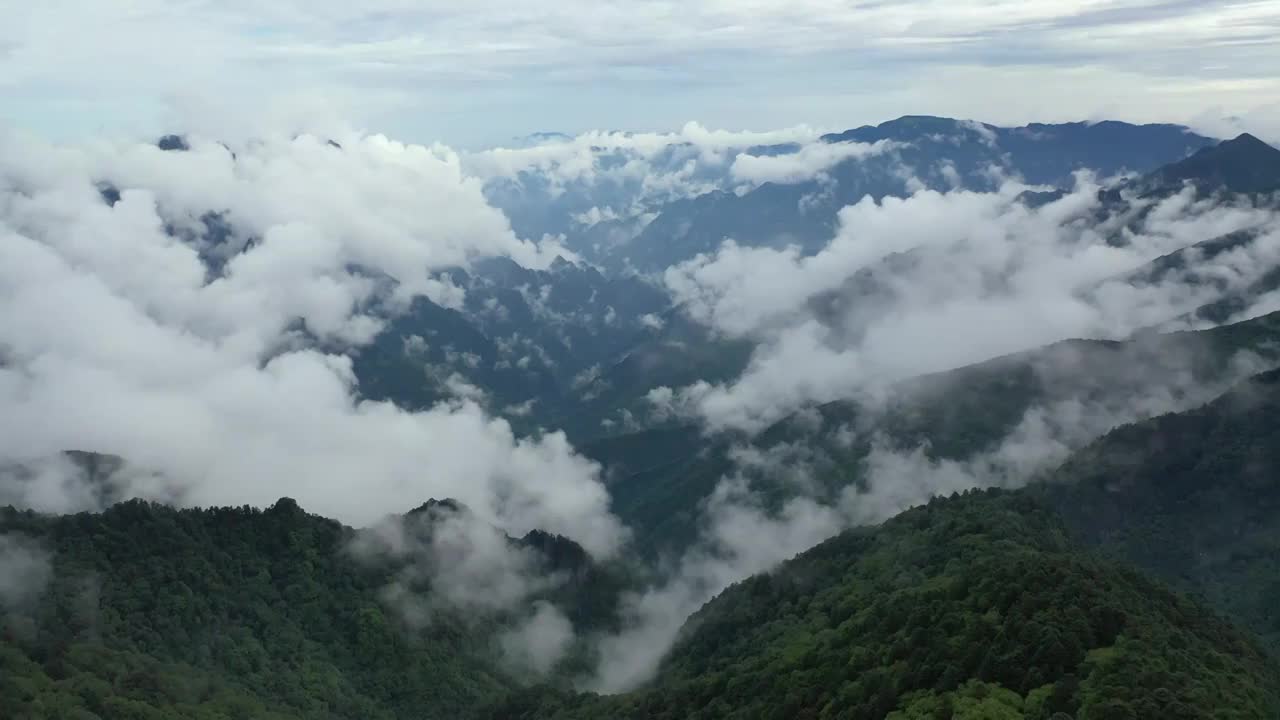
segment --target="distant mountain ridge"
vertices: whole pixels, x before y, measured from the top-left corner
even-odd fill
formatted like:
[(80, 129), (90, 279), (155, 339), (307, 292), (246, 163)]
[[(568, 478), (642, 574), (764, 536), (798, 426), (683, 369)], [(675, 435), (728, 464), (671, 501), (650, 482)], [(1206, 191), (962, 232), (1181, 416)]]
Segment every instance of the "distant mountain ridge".
[(1189, 183), (1206, 192), (1221, 190), (1242, 194), (1263, 194), (1280, 190), (1280, 150), (1246, 133), (1214, 146), (1203, 148), (1184, 160), (1165, 166), (1148, 176), (1148, 184), (1159, 186), (1171, 186)]
[[(1248, 135), (1217, 144), (1206, 145), (1190, 157), (1181, 158), (1134, 178), (1123, 180), (1100, 190), (1099, 222), (1113, 217), (1119, 220), (1103, 225), (1112, 230), (1107, 243), (1125, 244), (1125, 230), (1149, 215), (1158, 200), (1182, 191), (1186, 182), (1192, 183), (1200, 193), (1225, 193), (1243, 207), (1267, 207), (1280, 201), (1250, 189), (1280, 182), (1280, 151)], [(645, 392), (658, 385), (679, 386), (700, 378), (715, 382), (738, 376), (750, 358), (750, 341), (727, 342), (687, 319), (673, 318), (670, 331), (640, 335), (636, 346), (605, 367), (591, 387), (602, 388), (599, 394), (638, 418), (643, 416)], [(1133, 271), (1127, 277), (1111, 279), (1135, 286), (1158, 284), (1175, 277), (1188, 282), (1197, 279), (1196, 266), (1237, 250), (1247, 250), (1270, 230), (1265, 227), (1254, 227), (1221, 237), (1207, 237)], [(846, 287), (814, 299), (814, 313), (819, 319), (839, 309), (874, 315), (878, 309), (891, 304), (894, 283), (877, 279), (899, 264), (909, 264), (913, 250), (874, 261), (846, 282)], [(1215, 287), (1219, 295), (1185, 317), (1164, 319), (1181, 326), (1245, 319), (1239, 315), (1268, 293), (1280, 288), (1280, 263), (1273, 269), (1259, 268), (1256, 281), (1242, 287), (1231, 286), (1223, 276), (1201, 276), (1204, 288)], [(1064, 191), (1024, 194), (1019, 201), (1036, 208), (1065, 196)], [(888, 124), (849, 132), (871, 133), (868, 138), (885, 139), (887, 132), (906, 133), (901, 124)], [(925, 129), (960, 127), (964, 133), (977, 134), (972, 127), (939, 118), (923, 118)], [(652, 382), (638, 381), (634, 367), (638, 358), (645, 358)], [(726, 194), (715, 197), (713, 204), (745, 203), (756, 194), (750, 193), (735, 201)], [(1119, 125), (1105, 130), (1123, 136), (1147, 127)], [(674, 204), (677, 216), (698, 203), (697, 199)], [(1083, 123), (1067, 125), (1071, 134), (1087, 132)], [(1157, 125), (1155, 131), (1170, 135), (1178, 126)], [(583, 423), (574, 427), (590, 438), (592, 430)], [(1171, 138), (1186, 133), (1180, 128)], [(1269, 312), (1274, 307), (1265, 307), (1258, 312)], [(622, 429), (615, 422), (611, 431)], [(653, 231), (670, 231), (668, 226)], [(734, 220), (745, 225), (750, 220)], [(666, 241), (662, 248), (676, 243)]]
[(1066, 185), (1075, 171), (1089, 169), (1105, 178), (1125, 172), (1145, 173), (1217, 143), (1177, 125), (1136, 125), (1113, 121), (1094, 123), (1037, 124), (1013, 128), (933, 116), (906, 116), (880, 124), (823, 136), (826, 143), (894, 141), (900, 145), (884, 155), (845, 160), (826, 171), (827, 181), (812, 180), (793, 184), (766, 183), (742, 195), (726, 192), (710, 193), (666, 207), (638, 236), (599, 260), (613, 267), (631, 266), (648, 271), (659, 270), (715, 248), (727, 237), (743, 245), (797, 244), (811, 253), (834, 234), (836, 211), (865, 197), (906, 196), (914, 186), (900, 169), (906, 167), (920, 186), (943, 191), (960, 186), (972, 190), (992, 190), (1000, 181), (993, 171), (1022, 177), (1031, 184)]

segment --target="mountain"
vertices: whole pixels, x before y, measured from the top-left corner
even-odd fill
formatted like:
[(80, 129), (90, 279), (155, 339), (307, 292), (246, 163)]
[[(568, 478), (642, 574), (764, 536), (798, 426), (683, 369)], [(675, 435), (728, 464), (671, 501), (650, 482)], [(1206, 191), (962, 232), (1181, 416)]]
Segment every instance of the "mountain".
[(1107, 176), (1153, 168), (1212, 144), (1212, 140), (1191, 132), (1184, 126), (1168, 124), (1136, 125), (1117, 121), (1081, 122), (1054, 124), (1034, 123), (1019, 127), (1001, 127), (983, 123), (928, 116), (906, 116), (875, 126), (866, 126), (822, 137), (825, 142), (855, 142), (872, 143), (883, 140), (912, 143), (931, 136), (961, 139), (960, 147), (968, 140), (1000, 147), (1011, 155), (1012, 163), (1029, 184), (1064, 184), (1074, 170), (1088, 169)]
[(698, 381), (721, 382), (732, 380), (747, 367), (754, 345), (750, 340), (719, 337), (708, 328), (691, 319), (679, 307), (655, 316), (655, 322), (641, 330), (623, 351), (596, 366), (597, 371), (583, 377), (581, 383), (571, 389), (558, 425), (576, 440), (585, 441), (634, 431), (636, 423), (652, 424), (648, 417), (651, 406), (645, 396), (655, 387), (681, 387)]
[(717, 248), (726, 237), (748, 246), (798, 245), (807, 253), (814, 252), (835, 234), (837, 210), (862, 199), (909, 195), (915, 186), (943, 191), (958, 187), (981, 191), (999, 186), (999, 173), (1022, 177), (1029, 183), (1068, 186), (1073, 172), (1087, 168), (1106, 178), (1125, 172), (1146, 173), (1214, 144), (1213, 140), (1175, 125), (1132, 125), (1122, 122), (1037, 124), (1012, 129), (941, 117), (907, 116), (872, 127), (867, 126), (823, 137), (826, 144), (892, 142), (892, 149), (882, 154), (846, 160), (825, 171), (823, 178), (792, 184), (765, 183), (745, 193), (714, 192), (669, 204), (633, 239), (618, 247), (603, 261), (611, 267), (629, 266), (645, 271), (657, 271)]
[(1190, 275), (1190, 280), (1197, 283), (1202, 282), (1217, 283), (1219, 289), (1226, 290), (1222, 278), (1208, 277), (1201, 277), (1195, 274), (1206, 261), (1211, 261), (1234, 250), (1247, 247), (1255, 240), (1259, 234), (1257, 230), (1243, 230), (1202, 241), (1157, 258), (1141, 268), (1126, 275), (1123, 279), (1130, 285), (1141, 286), (1159, 285), (1179, 275), (1186, 276)]
[[(736, 583), (690, 618), (655, 679), (633, 692), (612, 696), (571, 693), (566, 680), (591, 668), (590, 651), (575, 649), (549, 685), (529, 687), (501, 661), (495, 639), (514, 619), (502, 612), (436, 602), (449, 588), (406, 571), (405, 559), (391, 552), (362, 555), (352, 548), (431, 542), (444, 525), (470, 513), (454, 501), (430, 501), (393, 520), (402, 531), (355, 530), (305, 512), (288, 498), (265, 510), (230, 508), (177, 510), (137, 500), (101, 512), (57, 517), (0, 508), (0, 559), (45, 592), (0, 590), (0, 715), (5, 717), (308, 718), (490, 717), (495, 718), (694, 717), (1007, 718), (1267, 718), (1280, 711), (1280, 667), (1252, 638), (1211, 611), (1227, 613), (1276, 647), (1280, 509), (1275, 481), (1280, 439), (1280, 371), (1269, 370), (1202, 407), (1121, 427), (1079, 450), (1041, 482), (1021, 491), (976, 491), (931, 501), (875, 527), (851, 529), (768, 572)], [(959, 456), (1001, 438), (1022, 407), (1051, 398), (1099, 396), (1119, 402), (1156, 368), (1189, 373), (1207, 383), (1240, 348), (1267, 349), (1280, 322), (1274, 316), (1204, 332), (1144, 335), (1127, 344), (1074, 341), (907, 383), (882, 428), (908, 444), (927, 436), (937, 457)], [(570, 539), (535, 531), (501, 542), (526, 553), (561, 584), (530, 599), (558, 604), (582, 635), (619, 626), (617, 613), (629, 578), (597, 565)], [(711, 447), (696, 434), (672, 427), (601, 441), (627, 463), (663, 465), (691, 452), (695, 462)], [(802, 440), (801, 425), (791, 421), (768, 430), (769, 442)], [(406, 587), (431, 610), (426, 616), (397, 609)], [(822, 421), (855, 421), (857, 408), (823, 406)], [(109, 473), (117, 459), (76, 453), (75, 461)], [(1177, 595), (1134, 565), (1201, 599)], [(669, 513), (698, 506), (686, 496)]]
[[(1264, 718), (1280, 710), (1278, 667), (1246, 636), (1200, 604), (1072, 542), (1068, 528), (1092, 508), (1087, 505), (1064, 525), (1033, 492), (977, 491), (930, 502), (876, 527), (849, 530), (769, 572), (737, 583), (693, 615), (652, 683), (618, 696), (576, 695), (553, 686), (526, 687), (502, 669), (489, 638), (504, 622), (479, 610), (434, 605), (430, 615), (411, 623), (395, 611), (394, 561), (359, 562), (349, 549), (362, 533), (305, 512), (288, 498), (263, 511), (244, 508), (177, 510), (134, 500), (102, 513), (52, 517), (8, 509), (0, 511), (0, 534), (11, 570), (14, 552), (48, 553), (47, 589), (22, 600), (6, 590), (0, 642), (0, 713), (11, 718), (469, 718), (724, 717), (977, 718), (1127, 717)], [(562, 571), (583, 572), (591, 562), (573, 542), (537, 531), (517, 541)], [(467, 509), (450, 501), (429, 502), (403, 516), (423, 532)]]
[(1059, 513), (1075, 536), (1109, 557), (1124, 559), (1154, 573), (1176, 587), (1201, 595), (1260, 635), (1271, 650), (1280, 655), (1280, 535), (1280, 370), (1254, 376), (1218, 399), (1202, 407), (1117, 428), (1074, 455), (1032, 490)]
[(1252, 135), (1245, 133), (1214, 146), (1203, 148), (1185, 159), (1161, 168), (1145, 178), (1144, 185), (1153, 188), (1162, 188), (1191, 183), (1203, 192), (1224, 191), (1241, 194), (1263, 194), (1280, 190), (1280, 151)]
[(558, 394), (558, 382), (543, 362), (520, 360), (527, 355), (506, 352), (462, 311), (442, 306), (424, 297), (413, 299), (407, 311), (397, 314), (374, 340), (354, 353), (353, 366), (363, 396), (377, 400), (392, 400), (404, 408), (424, 408), (463, 392), (468, 385), (496, 399), (500, 408)]
[[(356, 530), (308, 513), (287, 497), (266, 510), (244, 508), (176, 509), (140, 501), (120, 503), (99, 514), (49, 516), (0, 507), (0, 560), (8, 583), (15, 558), (24, 558), (32, 588), (25, 601), (0, 584), (0, 717), (33, 720), (49, 718), (455, 718), (514, 687), (518, 678), (500, 660), (494, 636), (514, 618), (479, 607), (462, 608), (442, 601), (442, 589), (405, 570), (415, 558), (367, 550), (383, 546), (385, 529)], [(508, 543), (565, 581), (547, 597), (566, 600), (570, 618), (591, 623), (593, 607), (606, 614), (616, 605), (615, 581), (600, 572), (576, 542), (537, 531)], [(414, 542), (427, 543), (438, 524), (467, 510), (452, 501), (428, 502), (395, 521)], [(399, 608), (407, 594), (418, 614)]]
[(1060, 522), (1030, 499), (994, 490), (931, 501), (875, 528), (848, 531), (790, 560), (776, 570), (734, 585), (693, 615), (655, 680), (635, 692), (618, 696), (566, 695), (540, 689), (517, 695), (488, 715), (493, 718), (831, 718), (907, 720), (911, 718), (1264, 718), (1280, 713), (1280, 676), (1264, 654), (1245, 636), (1199, 604), (1171, 592), (1141, 574), (1101, 560), (1070, 542)]
[(1273, 306), (1266, 302), (1268, 294), (1280, 288), (1280, 264), (1259, 266), (1255, 261), (1246, 264), (1252, 276), (1239, 272), (1223, 272), (1218, 260), (1230, 261), (1233, 253), (1253, 253), (1260, 258), (1270, 254), (1268, 248), (1260, 246), (1259, 241), (1267, 237), (1267, 227), (1258, 227), (1237, 231), (1197, 243), (1160, 257), (1119, 280), (1137, 289), (1177, 281), (1209, 295), (1212, 299), (1190, 311), (1157, 326), (1161, 327), (1226, 323), (1250, 313), (1270, 310)]
[(493, 410), (525, 428), (552, 425), (565, 415), (564, 404), (576, 405), (580, 375), (614, 358), (636, 342), (669, 303), (665, 294), (651, 283), (631, 275), (606, 276), (593, 267), (557, 259), (546, 271), (525, 268), (504, 257), (479, 261), (470, 272), (454, 268), (447, 277), (467, 294), (460, 307), (447, 307), (422, 296), (415, 298), (407, 310), (391, 313), (386, 325), (371, 344), (353, 351), (353, 367), (363, 396), (378, 400), (393, 400), (403, 407), (422, 408), (453, 396), (483, 393)]
[[(431, 500), (360, 530), (308, 513), (287, 497), (268, 508), (179, 509), (121, 497), (130, 458), (70, 450), (48, 462), (88, 480), (78, 499), (101, 510), (64, 516), (4, 507), (59, 476), (25, 460), (0, 463), (0, 718), (331, 718), (822, 717), (932, 719), (1278, 718), (1280, 710), (1280, 311), (1280, 256), (1271, 251), (1280, 187), (1280, 152), (1248, 134), (1220, 143), (1172, 125), (1074, 123), (1013, 128), (912, 115), (808, 142), (729, 148), (614, 134), (595, 149), (554, 133), (530, 136), (533, 153), (461, 158), (459, 164), (491, 162), (483, 191), (524, 239), (550, 234), (571, 251), (540, 270), (495, 257), (433, 272), (435, 294), (402, 302), (394, 270), (337, 261), (344, 278), (371, 289), (350, 312), (379, 330), (371, 342), (349, 346), (283, 314), (278, 342), (244, 365), (247, 373), (276, 353), (307, 347), (350, 359), (356, 397), (415, 410), (464, 397), (511, 424), (513, 453), (491, 498), (507, 517), (522, 512), (506, 483), (557, 496), (562, 465), (531, 462), (544, 446), (598, 462), (611, 512), (627, 527), (620, 557), (601, 563), (571, 538), (536, 529), (509, 535), (453, 499)], [(1120, 340), (1071, 339), (922, 376), (903, 370), (858, 392), (810, 383), (826, 402), (805, 406), (758, 432), (709, 430), (650, 391), (731, 382), (751, 366), (756, 339), (728, 339), (672, 303), (662, 272), (724, 241), (813, 252), (836, 232), (841, 207), (931, 189), (992, 191), (1012, 175), (1043, 187), (990, 203), (1029, 232), (1060, 228), (1090, 278), (1100, 266), (1125, 272), (1074, 286), (1064, 305), (1097, 311), (1131, 299), (1151, 326)], [(951, 303), (937, 279), (968, 255), (925, 242), (890, 253), (851, 253), (806, 303), (779, 304), (777, 325), (799, 316), (830, 333), (832, 346), (857, 347), (921, 288)], [(168, 251), (200, 258), (207, 284), (243, 282), (236, 257), (259, 247), (242, 208), (170, 203), (152, 187)], [(618, 696), (577, 693), (605, 667), (620, 637), (666, 650), (666, 632), (643, 636), (657, 603), (667, 630), (684, 627), (652, 679)], [(28, 376), (57, 369), (72, 342), (0, 348), (0, 367), (20, 396)], [(126, 173), (90, 181), (83, 228), (139, 209)], [(136, 276), (101, 272), (155, 321), (211, 308), (163, 307)], [(983, 298), (1010, 298), (1021, 247), (978, 268)], [(1092, 203), (1053, 205), (1080, 169), (1112, 177)], [(744, 577), (782, 556), (774, 535), (800, 526), (783, 548), (844, 532), (766, 572)], [(795, 176), (739, 160), (748, 155), (810, 166)], [(176, 134), (158, 142), (171, 162), (193, 146)], [(67, 241), (68, 266), (98, 267), (74, 253), (96, 248)], [(82, 446), (112, 451), (112, 434)], [(564, 429), (575, 451), (543, 432)], [(335, 388), (352, 380), (337, 363)], [(154, 385), (143, 364), (136, 386)]]
[[(652, 430), (584, 445), (582, 450), (604, 466), (616, 513), (634, 528), (643, 546), (679, 547), (695, 540), (699, 519), (697, 509), (734, 465), (730, 449), (745, 444), (765, 454), (802, 447), (829, 501), (846, 489), (866, 482), (866, 460), (876, 445), (905, 453), (922, 449), (928, 459), (965, 461), (995, 451), (1036, 408), (1052, 415), (1058, 407), (1082, 414), (1063, 435), (1082, 444), (1109, 429), (1110, 423), (1139, 419), (1144, 407), (1187, 407), (1199, 405), (1223, 391), (1250, 367), (1260, 370), (1280, 363), (1280, 312), (1254, 319), (1204, 331), (1142, 334), (1127, 341), (1070, 340), (952, 370), (905, 380), (891, 387), (885, 399), (834, 401), (780, 421), (752, 438), (726, 437), (703, 438), (697, 427)], [(795, 492), (784, 481), (766, 480), (760, 490), (778, 504)]]
[[(1215, 237), (1212, 223), (1200, 231), (1206, 237), (1124, 274), (1080, 290), (1081, 298), (1093, 299), (1127, 285), (1144, 291), (1175, 282), (1185, 286), (1183, 308), (1153, 324), (1158, 329), (1197, 327), (1236, 321), (1275, 310), (1280, 302), (1268, 294), (1280, 289), (1280, 257), (1271, 249), (1273, 233), (1268, 214), (1254, 213), (1254, 225)], [(755, 344), (746, 338), (728, 341), (684, 316), (679, 307), (665, 314), (671, 332), (646, 331), (615, 363), (603, 365), (587, 392), (590, 409), (578, 413), (585, 420), (572, 425), (576, 438), (587, 439), (632, 428), (649, 426), (647, 393), (658, 386), (681, 387), (701, 379), (712, 383), (732, 380), (746, 367)], [(1181, 192), (1183, 179), (1170, 182), (1162, 178), (1188, 178), (1188, 163), (1216, 193), (1229, 193), (1241, 207), (1270, 208), (1273, 201), (1264, 194), (1242, 192), (1247, 186), (1233, 180), (1241, 157), (1280, 180), (1280, 151), (1252, 152), (1253, 141), (1237, 139), (1201, 149), (1194, 158), (1176, 162), (1134, 179), (1119, 181), (1100, 191), (1101, 200), (1093, 219), (1111, 247), (1130, 245), (1134, 234), (1161, 233), (1160, 221), (1153, 220), (1153, 229), (1144, 226), (1163, 198)], [(949, 250), (945, 248), (914, 248), (877, 259), (846, 278), (840, 287), (815, 295), (808, 304), (810, 315), (843, 337), (853, 337), (900, 303), (904, 289), (913, 285), (914, 268)], [(895, 123), (849, 132), (868, 141), (889, 140), (943, 127), (955, 128), (954, 121), (935, 118), (906, 125)], [(660, 229), (661, 216), (652, 226), (660, 234), (670, 231), (677, 234), (655, 239), (656, 247), (683, 247), (689, 240), (682, 230)], [(1033, 208), (1063, 197), (1062, 191), (1023, 194), (1021, 200)], [(1111, 129), (1113, 142), (1123, 143), (1142, 128), (1121, 125)], [(989, 126), (985, 131), (1009, 141), (1030, 142), (1024, 133), (1007, 133)], [(1073, 125), (1064, 134), (1067, 139), (1109, 129), (1088, 130), (1091, 126)], [(759, 220), (737, 215), (734, 222), (760, 229)], [(696, 199), (672, 207), (685, 207), (700, 200)], [(1181, 130), (1166, 141), (1187, 135)], [(1154, 126), (1170, 133), (1174, 126)], [(635, 372), (642, 364), (646, 372)]]
[[(1223, 324), (1252, 309), (1270, 293), (1280, 288), (1280, 257), (1276, 257), (1269, 244), (1273, 229), (1269, 216), (1259, 214), (1256, 225), (1200, 241), (1156, 259), (1121, 280), (1136, 287), (1150, 286), (1176, 279), (1202, 292), (1217, 296), (1180, 317), (1168, 319), (1176, 323)], [(1280, 209), (1280, 150), (1246, 134), (1201, 150), (1185, 160), (1167, 165), (1145, 176), (1103, 191), (1105, 212), (1117, 218), (1128, 217), (1125, 228), (1134, 228), (1157, 207), (1151, 201), (1174, 196), (1190, 184), (1200, 198), (1215, 196), (1233, 203), (1239, 208)], [(1250, 253), (1253, 257), (1242, 268), (1216, 267), (1218, 259), (1230, 260), (1233, 253)], [(1127, 243), (1119, 231), (1107, 240), (1112, 246)], [(1274, 308), (1272, 304), (1262, 304), (1263, 312)]]

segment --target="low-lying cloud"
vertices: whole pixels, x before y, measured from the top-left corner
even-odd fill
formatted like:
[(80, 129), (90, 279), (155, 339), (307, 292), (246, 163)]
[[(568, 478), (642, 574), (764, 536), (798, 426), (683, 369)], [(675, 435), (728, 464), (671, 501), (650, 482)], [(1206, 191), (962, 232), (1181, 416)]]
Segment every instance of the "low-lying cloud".
[[(600, 250), (625, 242), (638, 234), (665, 204), (710, 192), (757, 186), (779, 161), (753, 155), (771, 147), (801, 165), (836, 161), (834, 156), (853, 157), (869, 152), (870, 145), (844, 144), (829, 153), (817, 130), (804, 126), (765, 132), (713, 130), (693, 121), (671, 133), (592, 131), (573, 136), (538, 137), (525, 146), (492, 148), (462, 156), (464, 170), (483, 182), (488, 199), (510, 214), (517, 226), (534, 235), (566, 236), (570, 246)], [(747, 171), (741, 174), (737, 159), (747, 160)], [(767, 166), (753, 171), (753, 162)], [(803, 171), (792, 167), (791, 175)]]
[(884, 140), (873, 143), (842, 142), (834, 143), (821, 142), (804, 145), (794, 152), (758, 156), (750, 153), (739, 154), (734, 160), (730, 172), (734, 180), (754, 184), (772, 183), (787, 184), (804, 182), (823, 177), (828, 170), (847, 160), (864, 158), (892, 150), (897, 144), (891, 141)]
[[(431, 497), (457, 497), (484, 519), (517, 533), (537, 527), (572, 536), (595, 553), (608, 556), (623, 538), (593, 464), (576, 454), (561, 434), (522, 439), (471, 401), (459, 400), (417, 413), (360, 398), (346, 349), (367, 342), (382, 328), (383, 318), (417, 294), (448, 304), (461, 290), (437, 276), (438, 270), (501, 254), (529, 266), (547, 266), (562, 249), (517, 238), (502, 214), (485, 203), (478, 181), (464, 178), (458, 157), (443, 149), (401, 145), (379, 137), (271, 138), (233, 149), (192, 138), (188, 152), (164, 152), (150, 145), (52, 147), (7, 134), (0, 138), (0, 458), (11, 464), (39, 464), (70, 449), (120, 454), (134, 470), (119, 494), (148, 496), (184, 504), (270, 504), (277, 496), (293, 496), (308, 510), (363, 525)], [(56, 472), (17, 488), (23, 500), (43, 510), (77, 509), (77, 490)], [(230, 230), (211, 230), (209, 212)]]
[(41, 596), (52, 576), (51, 555), (31, 538), (17, 533), (0, 534), (0, 618), (7, 611), (17, 611), (26, 609)]
[[(1057, 398), (1031, 404), (1009, 431), (992, 446), (963, 457), (937, 457), (928, 437), (920, 444), (906, 444), (882, 431), (886, 397), (870, 397), (860, 404), (861, 423), (824, 427), (820, 417), (796, 416), (793, 424), (807, 433), (803, 441), (735, 448), (735, 471), (723, 477), (701, 509), (703, 528), (697, 542), (674, 563), (672, 571), (659, 583), (625, 598), (626, 630), (600, 641), (600, 664), (587, 686), (605, 692), (629, 691), (652, 678), (692, 614), (732, 584), (770, 569), (848, 528), (877, 524), (935, 497), (977, 488), (1022, 486), (1064, 461), (1070, 453), (1120, 425), (1201, 405), (1252, 374), (1275, 366), (1277, 359), (1242, 350), (1228, 360), (1219, 376), (1201, 379), (1190, 370), (1201, 348), (1193, 341), (1164, 355), (1160, 350), (1130, 350), (1109, 359), (1119, 371), (1111, 393), (1091, 393), (1099, 379), (1088, 376), (1098, 368), (1072, 362), (1072, 350), (1063, 348), (1052, 366), (1034, 369)], [(840, 465), (856, 464), (859, 481), (824, 491), (821, 479)], [(869, 445), (866, 455), (833, 457), (826, 453), (846, 451), (861, 439)], [(780, 488), (788, 500), (771, 507), (763, 487)]]
[[(806, 404), (841, 398), (909, 376), (948, 369), (1071, 337), (1122, 338), (1141, 328), (1168, 322), (1218, 297), (1225, 290), (1244, 288), (1280, 260), (1280, 241), (1274, 209), (1196, 198), (1191, 190), (1161, 200), (1135, 199), (1128, 212), (1105, 212), (1096, 183), (1082, 175), (1074, 191), (1041, 207), (1030, 207), (1019, 199), (1026, 187), (1010, 181), (996, 193), (919, 191), (907, 198), (865, 199), (840, 211), (840, 230), (822, 251), (805, 257), (797, 248), (742, 247), (728, 240), (719, 250), (666, 270), (666, 284), (687, 314), (724, 336), (751, 339), (759, 344), (744, 374), (729, 383), (700, 383), (650, 395), (664, 414), (674, 412), (701, 418), (711, 428), (760, 429)], [(1258, 238), (1197, 266), (1195, 274), (1171, 273), (1159, 283), (1133, 284), (1124, 275), (1165, 254), (1237, 230), (1255, 231)]]

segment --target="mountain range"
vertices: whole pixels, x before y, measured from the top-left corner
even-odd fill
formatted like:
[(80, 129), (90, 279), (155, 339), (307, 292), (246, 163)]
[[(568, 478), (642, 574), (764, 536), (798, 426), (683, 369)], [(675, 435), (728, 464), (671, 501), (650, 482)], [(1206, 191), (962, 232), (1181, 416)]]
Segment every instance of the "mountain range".
[[(1280, 151), (1248, 133), (1220, 142), (1178, 126), (1102, 122), (1005, 126), (913, 115), (801, 143), (710, 150), (677, 143), (648, 155), (649, 169), (689, 168), (687, 193), (652, 194), (623, 175), (594, 184), (526, 170), (485, 180), (484, 194), (520, 237), (554, 237), (563, 254), (539, 269), (502, 257), (483, 258), (433, 274), (442, 291), (402, 300), (396, 276), (349, 262), (351, 276), (375, 290), (366, 309), (377, 323), (367, 342), (340, 342), (298, 318), (288, 342), (322, 351), (340, 369), (361, 414), (471, 407), (512, 442), (516, 462), (482, 507), (450, 497), (403, 497), (403, 510), (360, 528), (311, 513), (288, 496), (267, 507), (181, 507), (122, 495), (126, 489), (168, 487), (140, 460), (111, 447), (65, 447), (59, 456), (94, 507), (63, 514), (0, 506), (0, 716), (11, 718), (797, 718), (1077, 720), (1280, 717), (1280, 297)], [(604, 489), (616, 548), (533, 522), (499, 523), (537, 509), (517, 485), (551, 495), (557, 488), (535, 459), (567, 447)], [(261, 243), (236, 214), (213, 208), (162, 229), (197, 252), (211, 284), (236, 272), (230, 261)], [(948, 208), (982, 226), (951, 238), (947, 215), (920, 234), (899, 214), (876, 236), (848, 208), (877, 213), (904, 208)], [(111, 212), (131, 197), (124, 178), (102, 177), (92, 203)], [(749, 390), (769, 402), (768, 412), (737, 423), (724, 406)], [(41, 483), (41, 467), (0, 466), (0, 488)], [(897, 345), (893, 330), (924, 319), (923, 342)], [(597, 171), (640, 162), (619, 150), (599, 151)], [(571, 137), (538, 133), (524, 146), (569, 146)], [(160, 139), (164, 153), (195, 152), (182, 135)]]

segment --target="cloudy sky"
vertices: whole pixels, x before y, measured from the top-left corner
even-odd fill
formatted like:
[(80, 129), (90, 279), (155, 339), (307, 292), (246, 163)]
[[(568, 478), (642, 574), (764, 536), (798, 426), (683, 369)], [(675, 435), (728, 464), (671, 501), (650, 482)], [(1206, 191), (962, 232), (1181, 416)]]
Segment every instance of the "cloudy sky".
[(302, 126), (338, 120), (407, 140), (476, 148), (538, 130), (673, 129), (692, 119), (713, 127), (761, 129), (797, 125), (842, 128), (912, 113), (947, 114), (1000, 123), (1106, 117), (1191, 122), (1202, 127), (1231, 115), (1263, 135), (1280, 124), (1280, 3), (1268, 0), (701, 0), (559, 0), (552, 2), (401, 0), (278, 0), (268, 3), (239, 0), (0, 0), (0, 120), (59, 139), (101, 134), (138, 136), (180, 127), (231, 133), (248, 118)]

